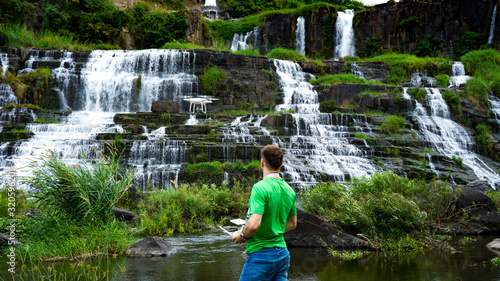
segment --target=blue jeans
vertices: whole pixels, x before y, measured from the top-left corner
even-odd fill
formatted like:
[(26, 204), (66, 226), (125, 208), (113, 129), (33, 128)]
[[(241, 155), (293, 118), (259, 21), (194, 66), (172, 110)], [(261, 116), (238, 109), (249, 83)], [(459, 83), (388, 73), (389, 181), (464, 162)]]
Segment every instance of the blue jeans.
[(275, 248), (268, 248), (249, 254), (248, 255), (239, 281), (262, 281), (266, 280), (279, 281), (287, 280), (287, 271), (290, 266), (290, 256), (289, 251), (285, 248), (273, 247)]

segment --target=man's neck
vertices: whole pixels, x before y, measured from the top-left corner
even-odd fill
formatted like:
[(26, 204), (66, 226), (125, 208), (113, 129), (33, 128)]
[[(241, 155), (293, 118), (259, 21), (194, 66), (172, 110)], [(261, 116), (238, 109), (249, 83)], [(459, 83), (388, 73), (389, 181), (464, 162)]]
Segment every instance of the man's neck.
[[(263, 177), (266, 178), (266, 176), (270, 175), (268, 174), (277, 173), (279, 176), (279, 171), (273, 170), (268, 170), (264, 168), (263, 171)], [(280, 179), (282, 178), (280, 177), (275, 177)]]

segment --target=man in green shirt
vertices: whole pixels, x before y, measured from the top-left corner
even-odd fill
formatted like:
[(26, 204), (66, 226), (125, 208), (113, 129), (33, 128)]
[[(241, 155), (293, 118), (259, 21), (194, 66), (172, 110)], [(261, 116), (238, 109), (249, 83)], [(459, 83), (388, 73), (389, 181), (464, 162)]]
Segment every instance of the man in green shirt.
[(236, 243), (242, 243), (247, 242), (247, 259), (239, 281), (254, 280), (287, 280), (287, 271), (289, 267), (290, 257), (283, 235), (286, 232), (295, 228), (297, 224), (296, 198), (295, 191), (279, 176), (279, 171), (283, 163), (283, 151), (275, 145), (268, 145), (261, 150), (261, 165), (264, 179), (253, 185), (249, 203), (249, 208), (246, 225), (234, 234), (232, 240)]

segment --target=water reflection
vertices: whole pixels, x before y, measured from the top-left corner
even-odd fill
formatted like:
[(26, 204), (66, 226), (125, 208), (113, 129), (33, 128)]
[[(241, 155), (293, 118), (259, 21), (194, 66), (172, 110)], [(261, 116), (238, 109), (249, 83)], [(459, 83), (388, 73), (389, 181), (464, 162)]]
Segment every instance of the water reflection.
[[(466, 246), (457, 246), (457, 242), (452, 242), (453, 246), (460, 252), (455, 254), (437, 251), (430, 251), (423, 253), (404, 253), (391, 256), (380, 253), (375, 253), (360, 260), (354, 261), (342, 261), (330, 258), (325, 251), (310, 249), (291, 249), (291, 267), (289, 271), (289, 280), (296, 281), (340, 281), (418, 280), (445, 281), (452, 280), (463, 281), (468, 280), (481, 281), (500, 280), (500, 269), (492, 268), (488, 261), (497, 255), (488, 250), (485, 245), (496, 237), (474, 237), (477, 241)], [(230, 237), (219, 230), (207, 232), (166, 238), (177, 246), (178, 252), (172, 256), (160, 258), (117, 258), (100, 264), (102, 270), (108, 268), (118, 274), (121, 267), (125, 267), (126, 271), (118, 280), (156, 281), (161, 280), (202, 280), (206, 281), (225, 280), (238, 280), (244, 263), (242, 254), (245, 249), (245, 245), (236, 245), (230, 242)], [(12, 280), (6, 273), (5, 261), (0, 264), (0, 280)], [(59, 263), (51, 265), (63, 271), (71, 270), (67, 264)], [(92, 266), (98, 264), (94, 261), (88, 263)], [(228, 227), (231, 232), (237, 229)]]

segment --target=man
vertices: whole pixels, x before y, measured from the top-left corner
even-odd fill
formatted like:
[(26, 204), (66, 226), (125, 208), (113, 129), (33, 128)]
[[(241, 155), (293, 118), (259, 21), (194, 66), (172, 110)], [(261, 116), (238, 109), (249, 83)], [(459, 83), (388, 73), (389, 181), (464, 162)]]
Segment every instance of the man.
[(290, 262), (290, 255), (287, 249), (283, 234), (290, 230), (295, 229), (297, 223), (296, 198), (295, 191), (279, 176), (279, 171), (283, 163), (283, 151), (275, 145), (266, 145), (261, 152), (261, 166), (264, 178), (253, 186), (249, 202), (249, 208), (246, 225), (240, 230), (234, 233), (232, 240), (236, 243), (243, 243), (247, 240), (247, 258), (239, 281), (256, 280), (287, 280), (287, 272)]

